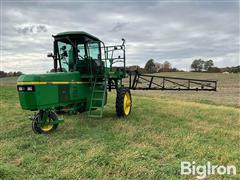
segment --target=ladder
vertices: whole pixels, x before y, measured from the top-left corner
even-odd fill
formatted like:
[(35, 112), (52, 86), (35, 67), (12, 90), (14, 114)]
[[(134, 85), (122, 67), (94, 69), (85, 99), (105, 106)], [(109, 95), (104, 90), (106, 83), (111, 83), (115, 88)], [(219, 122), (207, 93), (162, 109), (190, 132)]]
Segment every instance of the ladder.
[[(101, 118), (103, 113), (104, 104), (106, 96), (106, 87), (107, 89), (106, 82), (106, 78), (104, 77), (103, 79), (96, 76), (94, 82), (93, 81), (92, 92), (90, 104), (88, 115), (88, 117), (90, 117)], [(98, 79), (101, 79), (99, 82)]]

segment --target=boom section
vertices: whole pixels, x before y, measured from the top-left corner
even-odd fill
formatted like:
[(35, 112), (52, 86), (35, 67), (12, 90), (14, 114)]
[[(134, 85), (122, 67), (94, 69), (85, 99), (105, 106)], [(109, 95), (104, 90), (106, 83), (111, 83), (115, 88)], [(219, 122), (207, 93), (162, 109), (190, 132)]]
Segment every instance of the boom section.
[(143, 74), (136, 72), (133, 75), (132, 71), (130, 74), (129, 72), (129, 88), (135, 90), (163, 90), (184, 91), (216, 91), (217, 89), (217, 81), (213, 80), (208, 80), (196, 79), (186, 78), (170, 77), (153, 75)]

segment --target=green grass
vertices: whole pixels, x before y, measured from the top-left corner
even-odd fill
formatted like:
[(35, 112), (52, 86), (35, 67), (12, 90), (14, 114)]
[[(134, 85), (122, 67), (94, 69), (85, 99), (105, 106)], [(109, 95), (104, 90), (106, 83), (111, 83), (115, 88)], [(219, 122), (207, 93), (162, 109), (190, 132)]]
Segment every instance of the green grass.
[[(24, 111), (20, 108), (15, 86), (13, 86), (14, 79), (3, 80), (0, 92), (1, 101), (0, 118), (0, 179), (111, 179), (190, 179), (195, 179), (195, 176), (180, 176), (180, 161), (194, 161), (198, 164), (206, 164), (207, 160), (214, 164), (224, 165), (232, 164), (237, 167), (237, 176), (210, 176), (210, 179), (228, 178), (239, 179), (240, 157), (240, 132), (240, 110), (233, 104), (217, 103), (213, 104), (206, 101), (205, 97), (201, 99), (174, 97), (178, 94), (171, 95), (167, 93), (153, 94), (145, 92), (143, 97), (140, 91), (133, 93), (133, 109), (131, 115), (125, 119), (116, 119), (115, 114), (115, 93), (110, 93), (108, 103), (104, 111), (104, 118), (100, 119), (88, 118), (86, 113), (64, 117), (65, 123), (59, 126), (56, 132), (49, 135), (34, 135), (31, 130), (31, 123), (28, 117), (32, 112)], [(236, 101), (236, 97), (232, 96), (232, 102)]]

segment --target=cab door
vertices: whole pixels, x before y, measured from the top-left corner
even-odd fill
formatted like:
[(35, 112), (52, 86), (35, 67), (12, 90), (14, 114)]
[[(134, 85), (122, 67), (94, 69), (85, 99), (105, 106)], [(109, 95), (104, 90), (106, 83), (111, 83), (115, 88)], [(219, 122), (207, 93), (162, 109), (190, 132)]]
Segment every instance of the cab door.
[(100, 42), (90, 42), (88, 43), (87, 44), (87, 52), (89, 61), (91, 64), (90, 63), (92, 70), (91, 68), (92, 73), (96, 74), (100, 74), (99, 75), (104, 73), (104, 63), (101, 59), (101, 55)]

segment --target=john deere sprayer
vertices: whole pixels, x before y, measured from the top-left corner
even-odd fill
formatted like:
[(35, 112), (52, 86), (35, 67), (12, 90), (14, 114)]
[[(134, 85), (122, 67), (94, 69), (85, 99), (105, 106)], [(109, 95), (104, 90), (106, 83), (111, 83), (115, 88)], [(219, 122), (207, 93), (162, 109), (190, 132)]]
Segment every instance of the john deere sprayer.
[[(74, 113), (78, 112), (81, 113), (87, 111), (89, 117), (95, 118), (102, 117), (103, 113), (103, 109), (107, 102), (107, 92), (112, 89), (116, 89), (116, 115), (119, 117), (124, 117), (130, 114), (132, 106), (132, 101), (130, 89), (135, 90), (197, 90), (216, 91), (216, 81), (155, 76), (145, 74), (141, 74), (136, 71), (132, 72), (126, 70), (125, 51), (125, 39), (121, 45), (111, 46), (107, 46), (100, 40), (96, 37), (85, 32), (80, 31), (76, 32), (64, 32), (53, 36), (54, 40), (53, 45), (53, 52), (47, 55), (53, 58), (54, 69), (50, 72), (45, 74), (30, 74), (20, 76), (17, 81), (17, 86), (21, 107), (26, 110), (37, 111), (31, 119), (33, 131), (38, 134), (45, 134), (54, 131), (63, 120), (56, 115), (67, 112)], [(113, 65), (118, 64), (118, 67)]]

